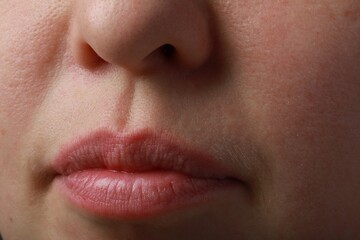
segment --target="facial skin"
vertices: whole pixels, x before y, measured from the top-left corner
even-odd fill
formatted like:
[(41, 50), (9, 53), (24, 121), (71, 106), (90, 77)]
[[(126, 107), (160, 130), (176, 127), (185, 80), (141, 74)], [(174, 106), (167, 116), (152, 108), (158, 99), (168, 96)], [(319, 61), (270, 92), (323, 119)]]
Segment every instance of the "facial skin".
[[(161, 239), (355, 239), (360, 237), (360, 77), (360, 3), (356, 0), (234, 1), (212, 0), (187, 1), (167, 0), (126, 1), (118, 0), (57, 0), (47, 1), (25, 0), (0, 0), (0, 231), (5, 240)], [(226, 166), (235, 170), (246, 184), (244, 194), (224, 196), (211, 204), (188, 211), (171, 213), (154, 219), (135, 221), (102, 219), (86, 214), (71, 206), (54, 187), (49, 165), (61, 145), (77, 136), (91, 132), (101, 127), (130, 131), (145, 129), (169, 132), (223, 161)], [(171, 44), (175, 50), (166, 54), (159, 47)]]

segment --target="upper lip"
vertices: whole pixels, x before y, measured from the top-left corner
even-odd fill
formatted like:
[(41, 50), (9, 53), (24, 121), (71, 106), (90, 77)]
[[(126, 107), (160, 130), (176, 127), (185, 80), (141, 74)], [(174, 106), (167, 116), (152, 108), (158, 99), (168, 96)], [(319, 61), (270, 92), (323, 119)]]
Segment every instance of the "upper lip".
[(85, 136), (79, 137), (61, 147), (53, 162), (53, 168), (58, 174), (65, 175), (69, 175), (75, 172), (91, 169), (106, 169), (114, 171), (133, 173), (157, 171), (169, 171), (178, 172), (192, 177), (203, 178), (215, 178), (220, 179), (231, 178), (231, 173), (221, 163), (221, 161), (215, 159), (210, 155), (191, 147), (187, 144), (181, 143), (168, 134), (155, 134), (149, 131), (140, 131), (135, 133), (127, 134), (115, 131), (100, 129)]

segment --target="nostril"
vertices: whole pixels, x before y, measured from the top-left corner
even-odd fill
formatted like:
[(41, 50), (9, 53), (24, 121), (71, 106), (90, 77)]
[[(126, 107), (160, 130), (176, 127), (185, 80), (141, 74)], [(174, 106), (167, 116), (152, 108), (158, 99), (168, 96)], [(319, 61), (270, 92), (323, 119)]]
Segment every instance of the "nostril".
[(81, 64), (82, 65), (90, 69), (98, 68), (100, 66), (106, 63), (108, 63), (102, 58), (101, 58), (89, 44), (82, 42), (74, 49), (74, 54), (78, 60)]
[(166, 44), (162, 46), (161, 45), (160, 50), (165, 58), (168, 59), (172, 59), (175, 54), (176, 50), (175, 47), (170, 44)]
[(175, 63), (175, 56), (177, 51), (176, 49), (173, 45), (169, 44), (165, 44), (159, 47), (145, 58), (143, 60), (143, 64), (141, 68), (140, 67), (142, 73), (152, 71), (160, 66), (170, 64), (170, 65)]

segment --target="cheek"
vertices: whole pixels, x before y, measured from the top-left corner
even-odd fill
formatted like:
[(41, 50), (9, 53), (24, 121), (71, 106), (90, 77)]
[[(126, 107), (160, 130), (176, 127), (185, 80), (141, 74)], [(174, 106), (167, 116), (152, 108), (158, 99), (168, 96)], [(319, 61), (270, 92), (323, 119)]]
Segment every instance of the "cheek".
[[(55, 3), (50, 4), (36, 3), (33, 1), (27, 1), (15, 0), (13, 5), (7, 6), (6, 3), (0, 3), (0, 8), (5, 9), (0, 18), (0, 30), (1, 34), (0, 43), (0, 134), (2, 135), (0, 139), (0, 165), (1, 169), (16, 170), (15, 166), (20, 164), (21, 149), (25, 146), (20, 147), (21, 141), (25, 139), (25, 135), (30, 128), (33, 120), (36, 116), (36, 111), (46, 96), (51, 81), (53, 69), (57, 66), (54, 63), (57, 57), (55, 53), (61, 45), (57, 40), (65, 28), (62, 13)], [(29, 143), (29, 137), (25, 140)]]
[[(360, 142), (360, 58), (360, 22), (350, 22), (340, 11), (335, 13), (336, 21), (323, 8), (312, 12), (305, 11), (281, 21), (281, 16), (264, 16), (258, 19), (258, 28), (252, 31), (264, 29), (263, 33), (253, 34), (259, 38), (253, 38), (254, 47), (244, 51), (242, 64), (246, 70), (242, 90), (245, 96), (247, 122), (251, 123), (249, 130), (262, 154), (267, 157), (267, 163), (270, 169), (267, 180), (263, 185), (267, 197), (274, 204), (283, 207), (275, 214), (284, 214), (283, 218), (292, 222), (313, 222), (319, 220), (333, 224), (338, 220), (346, 222), (360, 212), (355, 207), (360, 200), (359, 184), (360, 180), (360, 165), (359, 161), (360, 151), (357, 146)], [(328, 211), (340, 207), (349, 215), (348, 220), (342, 219), (342, 214), (337, 211)], [(280, 31), (280, 35), (274, 36), (265, 29), (273, 29), (274, 33)], [(312, 18), (303, 17), (313, 14)]]
[(49, 86), (49, 80), (52, 76), (52, 70), (55, 66), (56, 52), (61, 45), (57, 40), (65, 32), (64, 15), (57, 3), (34, 3), (34, 1), (17, 1), (13, 4), (17, 7), (8, 6), (1, 6), (6, 4), (0, 4), (1, 8), (5, 8), (4, 13), (1, 17), (0, 26), (1, 37), (0, 42), (0, 119), (1, 129), (10, 131), (15, 127), (24, 127), (28, 124), (33, 113), (44, 97)]
[[(255, 49), (252, 54), (259, 56), (259, 64), (254, 64), (250, 70), (249, 81), (244, 85), (249, 103), (249, 116), (254, 119), (259, 119), (254, 127), (263, 140), (269, 140), (270, 146), (265, 148), (272, 152), (282, 159), (293, 159), (296, 163), (290, 162), (289, 165), (305, 164), (312, 164), (315, 159), (323, 159), (325, 164), (331, 164), (329, 156), (334, 159), (342, 154), (350, 143), (355, 141), (360, 125), (360, 71), (358, 67), (360, 63), (360, 35), (359, 28), (360, 24), (349, 24), (348, 20), (337, 12), (338, 20), (333, 20), (318, 8), (317, 19), (311, 18), (307, 21), (296, 17), (291, 17), (287, 23), (288, 27), (284, 29), (284, 22), (273, 18), (269, 21), (265, 21), (261, 27), (263, 29), (268, 29), (267, 22), (281, 22), (279, 28), (284, 33), (281, 41), (274, 41), (271, 33), (267, 33), (270, 37), (259, 37), (266, 40), (259, 43), (259, 49)], [(271, 46), (271, 50), (267, 55), (266, 50), (267, 46)], [(301, 17), (313, 13), (304, 12)], [(272, 28), (277, 28), (276, 24), (272, 24)], [(305, 162), (309, 159), (310, 163)]]
[(47, 1), (28, 1), (17, 0), (13, 1), (0, 1), (0, 30), (1, 34), (0, 41), (0, 169), (7, 169), (0, 174), (0, 226), (10, 226), (17, 220), (11, 216), (23, 216), (18, 212), (24, 212), (25, 205), (19, 201), (20, 195), (24, 193), (24, 172), (23, 167), (28, 158), (24, 152), (26, 148), (25, 142), (30, 145), (31, 138), (26, 137), (26, 133), (31, 127), (32, 121), (36, 116), (36, 111), (43, 101), (50, 86), (53, 70), (56, 66), (54, 63), (58, 57), (55, 53), (62, 46), (57, 40), (65, 29), (64, 14), (59, 7), (57, 1), (48, 1), (54, 3), (43, 3)]

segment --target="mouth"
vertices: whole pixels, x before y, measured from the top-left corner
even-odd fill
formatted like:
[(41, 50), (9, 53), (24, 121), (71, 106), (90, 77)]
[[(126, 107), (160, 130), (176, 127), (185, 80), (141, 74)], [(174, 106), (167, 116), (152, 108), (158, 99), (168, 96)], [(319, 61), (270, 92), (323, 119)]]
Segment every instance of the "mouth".
[(53, 169), (58, 173), (55, 179), (56, 186), (70, 204), (88, 213), (101, 217), (116, 219), (140, 219), (157, 216), (183, 209), (196, 208), (221, 197), (226, 193), (239, 191), (239, 187), (243, 187), (243, 182), (232, 177), (231, 173), (218, 161), (205, 153), (181, 143), (171, 136), (162, 134), (156, 134), (146, 131), (129, 134), (104, 130), (99, 130), (84, 137), (80, 137), (61, 147), (52, 164)]

